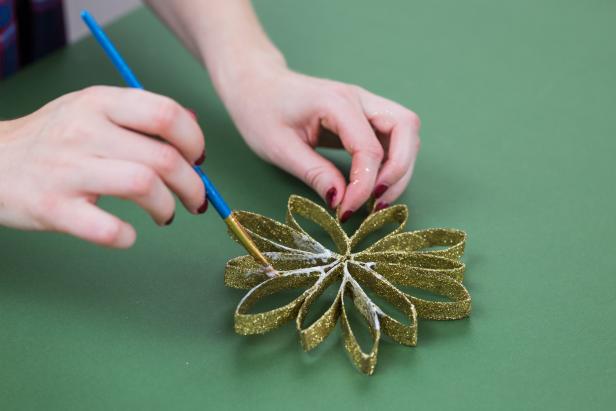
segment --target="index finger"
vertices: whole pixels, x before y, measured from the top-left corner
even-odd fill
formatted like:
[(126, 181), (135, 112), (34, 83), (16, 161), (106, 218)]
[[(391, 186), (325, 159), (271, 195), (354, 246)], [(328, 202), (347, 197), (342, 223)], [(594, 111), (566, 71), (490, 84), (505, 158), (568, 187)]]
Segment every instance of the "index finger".
[(393, 102), (361, 89), (359, 93), (363, 108), (372, 126), (375, 130), (389, 137), (389, 146), (387, 156), (377, 178), (374, 196), (377, 199), (387, 192), (394, 190), (387, 197), (389, 201), (393, 200), (402, 192), (406, 185), (397, 184), (406, 177), (407, 183), (410, 178), (419, 149), (420, 143), (419, 135), (420, 121), (418, 116), (413, 112)]
[(339, 219), (344, 222), (360, 207), (369, 199), (374, 188), (376, 178), (384, 156), (383, 149), (373, 130), (360, 107), (355, 107), (347, 103), (333, 107), (329, 114), (323, 119), (323, 126), (338, 135), (346, 151), (350, 153), (352, 157), (351, 171), (349, 177), (349, 184), (339, 208)]
[(144, 134), (153, 135), (161, 138), (177, 148), (180, 153), (191, 163), (195, 163), (203, 156), (205, 145), (203, 133), (193, 115), (179, 104), (170, 98), (143, 90), (111, 87), (101, 87), (100, 96), (104, 112), (110, 120), (118, 125)]

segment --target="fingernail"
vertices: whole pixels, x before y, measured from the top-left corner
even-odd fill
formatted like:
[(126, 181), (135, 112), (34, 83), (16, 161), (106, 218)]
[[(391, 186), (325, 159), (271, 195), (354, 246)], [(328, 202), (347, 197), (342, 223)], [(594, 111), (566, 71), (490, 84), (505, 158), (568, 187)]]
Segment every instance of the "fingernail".
[(326, 201), (329, 207), (332, 208), (333, 208), (333, 204), (337, 193), (337, 189), (334, 187), (333, 187), (329, 189), (326, 194)]
[(379, 202), (374, 209), (374, 212), (376, 212), (385, 208), (389, 207), (389, 203), (383, 202)]
[(197, 210), (199, 214), (202, 214), (206, 212), (208, 208), (209, 202), (207, 198), (208, 197), (206, 197), (204, 202)]
[(173, 221), (175, 216), (175, 213), (173, 213), (171, 217), (166, 221), (164, 225), (166, 226), (170, 225)]
[(352, 210), (348, 210), (341, 216), (340, 221), (342, 223), (346, 222), (351, 216), (352, 216), (353, 212)]
[(389, 188), (388, 186), (384, 184), (379, 184), (375, 189), (373, 193), (374, 198), (378, 198), (383, 195), (388, 188)]
[(195, 165), (199, 166), (199, 165), (203, 164), (204, 161), (206, 157), (205, 152), (205, 150), (200, 157), (195, 161)]

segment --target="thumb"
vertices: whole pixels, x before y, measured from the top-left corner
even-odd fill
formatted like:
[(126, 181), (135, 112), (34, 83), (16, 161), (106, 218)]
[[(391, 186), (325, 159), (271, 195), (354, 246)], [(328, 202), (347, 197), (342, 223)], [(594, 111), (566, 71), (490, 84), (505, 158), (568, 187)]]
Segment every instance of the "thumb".
[(273, 163), (296, 177), (315, 190), (320, 197), (327, 203), (330, 208), (334, 208), (338, 206), (343, 198), (345, 193), (346, 182), (342, 174), (332, 162), (323, 157), (291, 131), (289, 130), (282, 140), (285, 144), (272, 151), (271, 159)]

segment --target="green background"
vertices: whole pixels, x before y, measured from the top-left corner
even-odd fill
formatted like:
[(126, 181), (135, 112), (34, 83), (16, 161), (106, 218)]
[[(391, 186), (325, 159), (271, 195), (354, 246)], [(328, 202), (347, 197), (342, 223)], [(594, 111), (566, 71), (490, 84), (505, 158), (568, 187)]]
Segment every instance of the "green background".
[[(138, 243), (128, 251), (105, 250), (61, 235), (0, 229), (0, 409), (322, 409), (326, 407), (341, 409), (609, 409), (615, 404), (616, 357), (615, 178), (616, 130), (616, 1), (406, 1), (256, 1), (256, 6), (271, 37), (284, 52), (291, 67), (307, 73), (356, 83), (414, 109), (423, 119), (421, 152), (413, 181), (400, 201), (411, 206), (410, 229), (449, 226), (468, 230), (466, 284), (474, 300), (470, 320), (419, 323), (419, 344), (414, 349), (383, 341), (375, 376), (367, 377), (356, 371), (346, 357), (338, 332), (313, 353), (303, 353), (291, 325), (263, 337), (240, 337), (232, 331), (232, 312), (244, 292), (223, 287), (224, 262), (243, 251), (226, 237), (223, 224), (212, 210), (200, 218), (179, 211), (173, 226), (159, 229), (136, 206), (109, 199), (102, 203), (138, 227)], [(281, 219), (289, 193), (315, 197), (304, 185), (260, 160), (245, 146), (214, 93), (205, 72), (149, 12), (141, 9), (108, 28), (142, 82), (150, 89), (168, 95), (197, 110), (209, 144), (206, 169), (232, 205)], [(7, 118), (31, 112), (54, 97), (93, 84), (121, 85), (121, 79), (90, 38), (29, 67), (0, 85), (0, 117)]]

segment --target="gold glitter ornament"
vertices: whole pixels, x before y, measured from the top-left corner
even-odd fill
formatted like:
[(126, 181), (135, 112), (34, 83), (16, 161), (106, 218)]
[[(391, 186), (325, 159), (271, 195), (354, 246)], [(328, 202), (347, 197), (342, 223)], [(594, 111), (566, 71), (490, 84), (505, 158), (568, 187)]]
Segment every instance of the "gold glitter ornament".
[[(345, 347), (356, 367), (366, 374), (374, 373), (381, 332), (403, 345), (414, 346), (417, 342), (417, 319), (450, 320), (464, 318), (470, 314), (471, 304), (470, 295), (462, 283), (465, 267), (461, 261), (467, 236), (463, 231), (444, 228), (404, 232), (409, 210), (403, 205), (394, 205), (369, 215), (349, 239), (336, 219), (322, 207), (303, 197), (293, 195), (289, 198), (286, 225), (255, 213), (236, 211), (235, 216), (279, 274), (271, 278), (250, 255), (234, 258), (227, 263), (225, 271), (225, 285), (236, 288), (250, 289), (237, 306), (234, 319), (236, 332), (245, 335), (266, 333), (295, 318), (302, 346), (307, 351), (316, 347), (329, 335), (340, 319)], [(302, 294), (285, 305), (268, 311), (252, 313), (251, 307), (263, 298), (281, 291), (304, 288)], [(371, 346), (368, 352), (363, 350), (356, 338), (349, 320), (347, 306), (350, 302), (354, 304), (371, 333)], [(297, 222), (295, 215), (311, 220), (327, 232), (336, 246), (336, 251), (329, 250), (308, 234)], [(334, 283), (340, 284), (333, 302), (325, 312), (312, 322), (306, 320), (316, 300)], [(394, 230), (362, 251), (353, 251), (368, 235), (392, 223), (396, 224)], [(401, 322), (389, 315), (369, 297), (365, 290), (369, 290), (402, 314), (407, 321)], [(444, 297), (446, 301), (434, 301), (416, 297), (401, 290), (401, 286), (411, 287)]]

